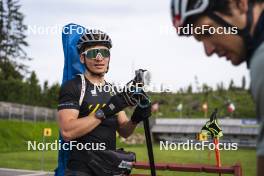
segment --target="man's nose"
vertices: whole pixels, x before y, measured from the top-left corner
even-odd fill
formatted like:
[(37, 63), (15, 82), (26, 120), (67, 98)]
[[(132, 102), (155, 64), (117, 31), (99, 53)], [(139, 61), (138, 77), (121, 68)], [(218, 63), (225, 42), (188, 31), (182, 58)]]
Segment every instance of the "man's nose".
[(203, 43), (206, 55), (209, 56), (210, 56), (215, 52), (215, 48), (214, 45), (207, 41), (203, 41)]
[(103, 57), (101, 53), (98, 53), (96, 57), (96, 61), (100, 61), (103, 60)]

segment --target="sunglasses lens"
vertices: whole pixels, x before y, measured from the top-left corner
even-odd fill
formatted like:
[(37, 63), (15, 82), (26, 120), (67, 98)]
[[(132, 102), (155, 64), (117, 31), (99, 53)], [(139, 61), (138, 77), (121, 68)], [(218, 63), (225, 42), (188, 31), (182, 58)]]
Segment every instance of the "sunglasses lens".
[(101, 53), (103, 57), (109, 57), (110, 55), (110, 51), (107, 49), (100, 49), (100, 53)]
[(86, 58), (91, 59), (95, 59), (99, 52), (101, 55), (101, 56), (105, 58), (110, 56), (110, 51), (107, 49), (93, 49), (86, 52)]
[(86, 52), (86, 58), (91, 59), (96, 58), (97, 52), (94, 51), (96, 50), (90, 50)]

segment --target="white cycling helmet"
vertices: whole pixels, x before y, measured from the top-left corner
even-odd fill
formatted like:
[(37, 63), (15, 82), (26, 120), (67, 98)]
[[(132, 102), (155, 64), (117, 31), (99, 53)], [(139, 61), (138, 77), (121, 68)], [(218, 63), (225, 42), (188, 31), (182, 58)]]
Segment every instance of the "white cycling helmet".
[(86, 30), (82, 36), (80, 38), (77, 44), (77, 48), (79, 53), (81, 52), (83, 46), (88, 46), (101, 45), (105, 46), (109, 49), (112, 48), (112, 42), (110, 37), (105, 33), (99, 30), (93, 29), (91, 30)]
[[(79, 54), (84, 51), (82, 50), (86, 47), (90, 47), (98, 45), (107, 47), (108, 49), (112, 48), (112, 42), (110, 37), (105, 33), (99, 30), (94, 29), (90, 30), (87, 29), (84, 33), (80, 38), (78, 41), (77, 46), (76, 46), (79, 53)], [(84, 65), (87, 70), (93, 74), (98, 75), (97, 73), (93, 73), (87, 66), (84, 62)], [(109, 69), (109, 64), (108, 62), (108, 67), (106, 72), (104, 73), (107, 73)], [(98, 74), (101, 75), (103, 74)]]
[(181, 27), (185, 26), (188, 18), (190, 17), (204, 13), (208, 8), (210, 3), (208, 2), (211, 0), (172, 0), (171, 7), (172, 21), (175, 28)]
[[(234, 27), (234, 26), (226, 21), (215, 13), (219, 8), (229, 2), (228, 1), (218, 0), (172, 0), (171, 3), (171, 13), (173, 26), (175, 27), (178, 32), (176, 33), (179, 35), (187, 35), (180, 32), (178, 31), (179, 27), (184, 27), (192, 23), (199, 17), (202, 15), (206, 15), (220, 25), (224, 27)], [(254, 48), (252, 50), (252, 43), (254, 43), (254, 41), (250, 33), (250, 30), (252, 26), (253, 22), (253, 7), (254, 3), (253, 0), (248, 0), (248, 6), (246, 26), (242, 29), (238, 29), (238, 31), (237, 35), (241, 36), (247, 49), (247, 53), (246, 60), (248, 63), (248, 59), (252, 55)]]

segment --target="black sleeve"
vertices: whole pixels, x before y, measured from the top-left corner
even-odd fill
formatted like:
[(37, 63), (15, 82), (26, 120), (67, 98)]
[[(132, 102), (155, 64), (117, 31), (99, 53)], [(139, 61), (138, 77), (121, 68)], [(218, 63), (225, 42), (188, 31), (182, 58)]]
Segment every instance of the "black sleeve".
[(61, 88), (59, 96), (58, 110), (65, 109), (75, 109), (79, 110), (79, 103), (80, 93), (81, 91), (79, 87), (81, 86), (80, 83), (77, 82), (81, 81), (77, 79), (73, 79), (65, 83)]

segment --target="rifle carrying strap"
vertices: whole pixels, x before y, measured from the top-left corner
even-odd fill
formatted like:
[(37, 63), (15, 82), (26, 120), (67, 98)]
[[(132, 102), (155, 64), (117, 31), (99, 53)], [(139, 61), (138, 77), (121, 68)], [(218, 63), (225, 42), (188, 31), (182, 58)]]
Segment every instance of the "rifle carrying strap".
[(81, 80), (81, 92), (79, 102), (79, 106), (81, 106), (85, 95), (86, 88), (86, 84), (84, 74), (77, 74), (80, 76)]

